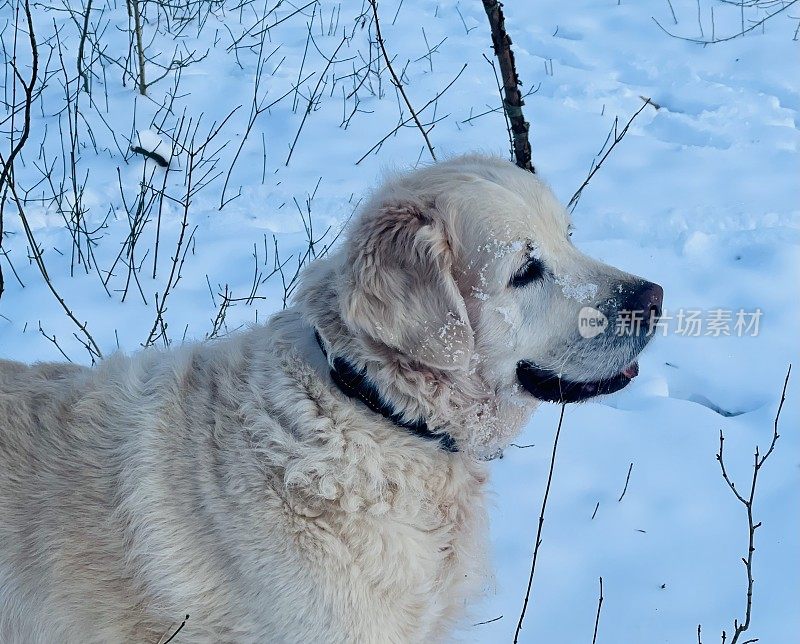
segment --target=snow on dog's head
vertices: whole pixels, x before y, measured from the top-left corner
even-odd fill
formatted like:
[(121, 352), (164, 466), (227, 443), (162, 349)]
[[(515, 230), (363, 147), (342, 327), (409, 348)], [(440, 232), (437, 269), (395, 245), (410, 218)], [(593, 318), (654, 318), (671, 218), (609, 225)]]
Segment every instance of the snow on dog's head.
[(622, 389), (637, 374), (636, 358), (648, 342), (661, 311), (662, 287), (585, 256), (570, 241), (570, 215), (538, 177), (498, 158), (470, 154), (390, 179), (368, 202), (351, 225), (342, 251), (331, 261), (336, 265), (338, 316), (350, 337), (361, 338), (373, 355), (390, 355), (406, 369), (432, 374), (432, 378), (468, 386), (458, 372), (479, 380), (483, 389), (527, 407), (539, 400), (574, 402)]

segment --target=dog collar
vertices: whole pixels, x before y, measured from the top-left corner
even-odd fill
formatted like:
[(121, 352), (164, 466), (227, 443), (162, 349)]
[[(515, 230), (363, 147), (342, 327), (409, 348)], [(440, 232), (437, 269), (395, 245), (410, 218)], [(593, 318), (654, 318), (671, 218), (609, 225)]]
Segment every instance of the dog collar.
[(315, 328), (315, 338), (323, 354), (331, 366), (330, 375), (333, 381), (346, 396), (360, 400), (372, 411), (381, 415), (400, 427), (421, 438), (438, 443), (439, 447), (447, 452), (454, 453), (459, 451), (455, 441), (452, 436), (445, 432), (439, 431), (432, 431), (424, 420), (420, 419), (413, 422), (408, 422), (387, 402), (382, 398), (376, 387), (368, 378), (365, 369), (359, 370), (344, 358), (336, 356), (330, 359), (319, 333)]

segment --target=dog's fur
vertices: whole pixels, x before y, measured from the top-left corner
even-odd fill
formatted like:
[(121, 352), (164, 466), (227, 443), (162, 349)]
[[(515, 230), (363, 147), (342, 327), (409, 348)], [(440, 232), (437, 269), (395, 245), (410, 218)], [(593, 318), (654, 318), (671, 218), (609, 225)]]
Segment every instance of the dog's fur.
[[(486, 563), (485, 459), (511, 442), (538, 403), (516, 380), (516, 363), (527, 358), (576, 380), (608, 377), (628, 365), (644, 345), (634, 338), (586, 342), (575, 333), (578, 310), (588, 302), (610, 314), (621, 305), (610, 295), (640, 280), (585, 257), (569, 243), (567, 213), (537, 177), (496, 159), (470, 155), (390, 179), (363, 209), (337, 252), (310, 265), (294, 304), (264, 325), (213, 343), (113, 356), (95, 368), (0, 361), (0, 642), (162, 642), (187, 614), (191, 616), (175, 642), (432, 642), (445, 640), (463, 617), (466, 604), (490, 579)], [(453, 454), (401, 428), (335, 388), (313, 331), (317, 330), (331, 357), (342, 356), (367, 373), (387, 403), (409, 420), (424, 418), (430, 427), (448, 431), (461, 450)], [(548, 277), (526, 288), (509, 288), (509, 279), (531, 254), (548, 264)]]

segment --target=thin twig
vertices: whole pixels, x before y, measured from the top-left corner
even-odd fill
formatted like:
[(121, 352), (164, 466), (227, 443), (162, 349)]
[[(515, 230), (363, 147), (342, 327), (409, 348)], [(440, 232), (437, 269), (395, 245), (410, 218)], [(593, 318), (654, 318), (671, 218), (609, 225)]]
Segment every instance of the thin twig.
[[(357, 166), (368, 156), (374, 151), (380, 148), (384, 142), (390, 138), (403, 127), (412, 121), (412, 116), (401, 122), (387, 134), (376, 143), (355, 162)], [(419, 111), (419, 114), (426, 110), (429, 106), (436, 103), (458, 79), (467, 67), (467, 63), (464, 63), (462, 67), (453, 80), (424, 105)]]
[(432, 145), (428, 136), (428, 133), (422, 125), (406, 93), (400, 80), (392, 67), (391, 60), (386, 50), (385, 43), (381, 33), (378, 12), (377, 0), (370, 0), (370, 4), (372, 8), (376, 32), (376, 38), (381, 50), (384, 60), (393, 80), (393, 83), (400, 93), (417, 127), (420, 131), (424, 139), (429, 152), (433, 160), (437, 159)]
[(472, 625), (473, 627), (478, 626), (489, 624), (498, 621), (503, 618), (503, 615), (499, 615), (499, 616), (488, 620), (479, 622)]
[[(754, 581), (752, 572), (753, 560), (755, 549), (754, 543), (756, 530), (762, 526), (761, 522), (754, 522), (753, 513), (753, 507), (758, 474), (765, 461), (772, 453), (779, 437), (778, 428), (780, 417), (786, 396), (786, 392), (791, 372), (791, 365), (789, 365), (783, 385), (780, 402), (774, 419), (772, 440), (767, 450), (762, 456), (757, 445), (755, 450), (753, 472), (747, 499), (737, 490), (735, 484), (729, 476), (725, 466), (723, 454), (724, 438), (722, 430), (720, 432), (719, 450), (716, 457), (719, 463), (724, 481), (739, 501), (745, 506), (748, 523), (748, 549), (747, 556), (742, 558), (747, 573), (747, 590), (744, 621), (740, 623), (738, 619), (734, 619), (734, 632), (729, 644), (737, 644), (741, 635), (748, 630), (751, 622), (753, 589)], [(721, 637), (724, 644), (726, 637), (724, 630)]]
[(633, 466), (633, 462), (631, 462), (627, 474), (625, 482), (624, 488), (617, 502), (621, 502), (625, 495), (627, 490), (630, 479)]
[(733, 35), (721, 38), (712, 37), (711, 39), (694, 38), (679, 36), (672, 33), (660, 24), (656, 18), (652, 16), (652, 19), (661, 30), (668, 35), (674, 38), (685, 41), (703, 45), (715, 44), (732, 40), (742, 36), (758, 28), (775, 16), (785, 11), (798, 2), (798, 0), (793, 0), (782, 5), (780, 9), (768, 14), (761, 20), (754, 23), (749, 27)]
[(300, 125), (293, 141), (290, 147), (289, 153), (286, 160), (285, 165), (288, 166), (301, 133), (305, 124), (307, 118), (312, 111), (315, 103), (318, 99), (318, 94), (321, 85), (325, 79), (329, 68), (335, 63), (336, 56), (341, 48), (347, 41), (344, 36), (341, 41), (332, 54), (321, 74), (315, 87), (308, 100), (308, 104), (304, 112)]
[(175, 631), (168, 639), (164, 640), (164, 639), (169, 633), (172, 628), (172, 626), (168, 629), (166, 633), (160, 638), (158, 644), (162, 644), (162, 639), (164, 644), (169, 644), (180, 632), (184, 627), (190, 616), (187, 614), (184, 619)]
[(603, 580), (602, 575), (599, 579), (599, 587), (600, 589), (595, 622), (593, 635), (592, 644), (596, 644), (597, 640), (598, 629), (602, 605), (604, 597), (603, 596)]
[(529, 602), (536, 564), (540, 545), (542, 541), (541, 537), (545, 514), (546, 507), (549, 495), (554, 469), (557, 449), (565, 411), (565, 405), (562, 404), (559, 420), (554, 440), (545, 492), (543, 497), (536, 536), (529, 578), (523, 605), (514, 636), (514, 644), (518, 642), (520, 632), (522, 628), (523, 622)]
[(38, 77), (38, 51), (29, 3), (29, 0), (24, 0), (24, 9), (28, 26), (28, 34), (32, 57), (30, 82), (25, 83), (14, 64), (13, 69), (14, 75), (18, 77), (23, 87), (25, 93), (23, 130), (17, 143), (12, 149), (8, 159), (4, 161), (2, 171), (0, 171), (0, 192), (2, 192), (12, 173), (14, 161), (26, 143), (30, 132), (31, 118), (31, 111), (33, 100), (33, 90)]
[(83, 64), (84, 49), (88, 31), (91, 10), (93, 0), (88, 0), (85, 10), (84, 17), (78, 49), (77, 60), (77, 72), (78, 76), (83, 82), (84, 92), (89, 93), (89, 86), (88, 77), (84, 75)]
[(89, 352), (93, 363), (95, 362), (95, 358), (102, 358), (102, 352), (87, 328), (87, 323), (79, 320), (68, 306), (63, 298), (56, 289), (48, 273), (42, 257), (42, 251), (35, 239), (32, 231), (24, 212), (22, 200), (17, 193), (13, 182), (10, 187), (13, 198), (18, 209), (21, 222), (32, 251), (34, 260), (47, 286), (69, 318), (73, 321), (85, 337), (85, 342), (81, 341)]
[[(4, 209), (9, 188), (13, 189), (13, 168), (16, 157), (20, 154), (28, 139), (30, 133), (32, 104), (34, 99), (33, 92), (38, 76), (38, 50), (30, 11), (29, 0), (24, 1), (24, 10), (28, 27), (28, 38), (32, 57), (31, 74), (29, 82), (25, 82), (18, 69), (16, 63), (17, 32), (19, 28), (19, 9), (17, 4), (16, 17), (14, 27), (14, 50), (10, 67), (15, 78), (12, 80), (13, 94), (11, 109), (11, 126), (10, 131), (11, 151), (7, 160), (0, 155), (0, 204), (0, 250), (2, 250), (2, 244), (4, 236)], [(14, 144), (15, 116), (17, 112), (16, 93), (16, 82), (17, 78), (21, 84), (25, 94), (23, 105), (24, 114), (22, 131), (16, 144)], [(4, 291), (4, 280), (1, 265), (0, 268), (0, 297)], [(6, 252), (4, 252), (7, 261), (11, 263)], [(16, 273), (12, 264), (12, 271)]]
[(629, 119), (621, 131), (616, 131), (616, 121), (614, 128), (614, 139), (601, 158), (597, 163), (593, 163), (590, 172), (579, 188), (575, 192), (567, 204), (567, 207), (571, 212), (577, 204), (581, 196), (583, 191), (596, 173), (600, 168), (616, 146), (620, 143), (626, 134), (629, 128), (638, 115), (649, 105), (656, 106), (647, 98), (645, 98), (643, 104)]

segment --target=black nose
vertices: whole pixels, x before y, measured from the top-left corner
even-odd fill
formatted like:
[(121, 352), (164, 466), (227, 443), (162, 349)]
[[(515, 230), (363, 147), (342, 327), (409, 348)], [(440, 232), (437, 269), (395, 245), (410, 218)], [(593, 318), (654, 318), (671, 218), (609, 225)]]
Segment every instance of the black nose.
[(644, 323), (647, 325), (650, 331), (662, 314), (663, 293), (663, 289), (660, 285), (646, 281), (637, 291), (635, 296), (634, 311), (641, 312)]

